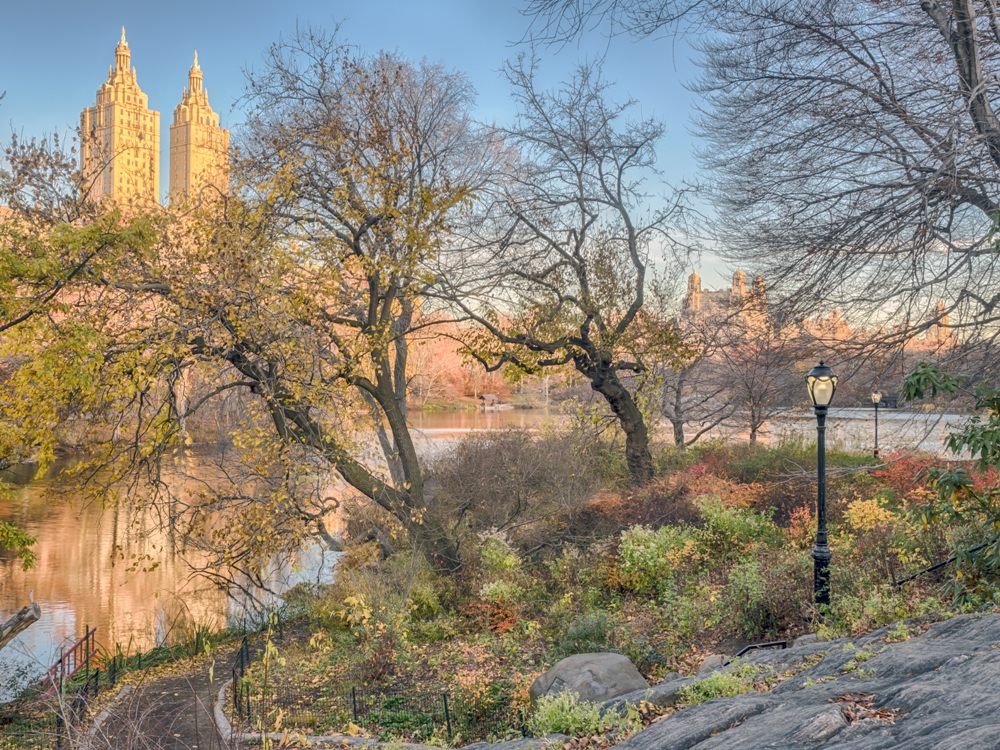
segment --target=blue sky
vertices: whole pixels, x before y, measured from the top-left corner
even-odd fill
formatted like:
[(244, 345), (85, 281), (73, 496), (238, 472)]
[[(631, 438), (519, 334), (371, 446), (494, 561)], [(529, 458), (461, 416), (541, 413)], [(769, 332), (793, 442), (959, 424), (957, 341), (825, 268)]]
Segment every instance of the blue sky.
[[(448, 0), (345, 2), (341, 0), (272, 2), (250, 0), (241, 3), (182, 0), (171, 2), (71, 2), (64, 0), (31, 3), (2, 0), (0, 19), (0, 90), (8, 92), (0, 107), (3, 141), (11, 129), (28, 136), (70, 132), (78, 126), (80, 111), (91, 104), (113, 60), (121, 26), (125, 26), (140, 87), (149, 95), (151, 107), (161, 112), (162, 192), (166, 192), (166, 158), (169, 126), (196, 49), (212, 103), (226, 128), (238, 127), (242, 114), (232, 106), (243, 90), (243, 69), (259, 63), (267, 46), (298, 23), (329, 27), (342, 20), (345, 39), (369, 51), (395, 50), (411, 58), (430, 58), (467, 73), (478, 92), (477, 116), (485, 121), (509, 122), (514, 112), (507, 88), (497, 72), (504, 60), (514, 55), (530, 21), (519, 13), (521, 0)], [(664, 120), (667, 131), (660, 148), (660, 166), (666, 179), (676, 183), (697, 177), (690, 123), (696, 96), (683, 87), (698, 74), (686, 45), (669, 40), (617, 38), (610, 43), (597, 31), (577, 44), (543, 50), (543, 77), (554, 82), (568, 74), (575, 62), (587, 56), (606, 53), (605, 76), (616, 82), (618, 95), (638, 98), (643, 113)], [(713, 269), (706, 268), (706, 282), (717, 283)]]

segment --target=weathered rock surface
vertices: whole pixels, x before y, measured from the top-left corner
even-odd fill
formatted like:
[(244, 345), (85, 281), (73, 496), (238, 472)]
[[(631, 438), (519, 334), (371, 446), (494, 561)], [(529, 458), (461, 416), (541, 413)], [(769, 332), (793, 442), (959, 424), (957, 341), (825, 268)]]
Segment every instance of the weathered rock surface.
[(678, 691), (696, 679), (691, 677), (682, 677), (677, 673), (668, 673), (662, 682), (654, 686), (624, 694), (616, 698), (605, 701), (602, 705), (603, 710), (619, 710), (625, 707), (625, 704), (639, 704), (644, 701), (659, 706), (665, 706), (675, 704)]
[[(898, 643), (886, 642), (887, 627), (855, 641), (807, 642), (782, 651), (762, 652), (745, 657), (741, 663), (755, 663), (779, 676), (789, 670), (802, 670), (764, 694), (754, 692), (728, 699), (718, 699), (687, 708), (641, 732), (617, 747), (623, 750), (745, 750), (759, 748), (853, 750), (904, 748), (911, 750), (1000, 749), (1000, 615), (962, 616), (934, 625), (923, 635)], [(858, 710), (847, 696), (854, 694), (872, 695), (866, 710)]]
[(710, 654), (704, 658), (697, 672), (697, 677), (703, 677), (707, 676), (713, 672), (722, 668), (726, 660), (725, 654)]
[(557, 694), (569, 690), (577, 693), (581, 699), (593, 702), (601, 702), (641, 690), (648, 690), (650, 686), (627, 657), (614, 653), (592, 653), (573, 655), (560, 661), (551, 669), (537, 678), (529, 690), (532, 704), (542, 696), (548, 694)]

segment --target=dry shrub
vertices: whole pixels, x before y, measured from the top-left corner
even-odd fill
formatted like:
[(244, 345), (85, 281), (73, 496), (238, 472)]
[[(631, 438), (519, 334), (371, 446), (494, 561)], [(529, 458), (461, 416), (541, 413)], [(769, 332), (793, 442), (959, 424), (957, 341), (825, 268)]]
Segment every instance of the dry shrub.
[(601, 480), (593, 470), (587, 447), (578, 437), (563, 433), (544, 434), (536, 438), (525, 430), (514, 429), (485, 433), (473, 433), (459, 442), (454, 449), (440, 456), (429, 465), (427, 473), (435, 494), (435, 503), (441, 512), (477, 535), (487, 531), (505, 531), (512, 542), (524, 549), (536, 548), (551, 543), (574, 524), (575, 517), (601, 486)]
[(685, 474), (674, 474), (669, 476), (656, 479), (643, 487), (626, 492), (607, 492), (597, 494), (577, 516), (573, 534), (579, 538), (604, 538), (616, 535), (630, 526), (641, 525), (657, 528), (664, 525), (696, 524), (700, 516), (692, 501), (693, 495), (687, 483)]

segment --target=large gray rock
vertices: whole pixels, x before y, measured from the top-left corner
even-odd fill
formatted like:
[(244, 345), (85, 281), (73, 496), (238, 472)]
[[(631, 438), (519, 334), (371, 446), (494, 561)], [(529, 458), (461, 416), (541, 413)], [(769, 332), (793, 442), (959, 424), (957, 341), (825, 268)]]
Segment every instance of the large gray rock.
[[(740, 663), (755, 663), (780, 679), (792, 671), (800, 672), (779, 682), (768, 694), (750, 693), (730, 699), (718, 699), (685, 709), (649, 727), (618, 746), (618, 750), (738, 750), (762, 748), (845, 750), (880, 750), (884, 748), (915, 750), (1000, 749), (1000, 630), (1000, 615), (962, 616), (934, 625), (926, 634), (900, 643), (886, 642), (887, 628), (852, 641), (845, 639), (824, 643), (807, 642), (783, 651), (762, 652), (745, 657)], [(873, 709), (894, 709), (891, 722), (874, 714), (844, 713), (837, 698), (852, 693), (874, 694)]]
[(568, 690), (576, 693), (581, 699), (593, 702), (603, 702), (629, 693), (649, 689), (649, 685), (627, 657), (614, 653), (590, 653), (571, 656), (560, 661), (551, 669), (537, 678), (529, 690), (532, 704), (544, 695), (561, 693)]
[(601, 706), (606, 711), (615, 711), (622, 714), (627, 704), (638, 705), (645, 702), (661, 707), (671, 705), (676, 702), (678, 692), (685, 686), (693, 682), (695, 678), (689, 677), (682, 677), (677, 673), (668, 673), (662, 682), (654, 686), (627, 693), (606, 701)]

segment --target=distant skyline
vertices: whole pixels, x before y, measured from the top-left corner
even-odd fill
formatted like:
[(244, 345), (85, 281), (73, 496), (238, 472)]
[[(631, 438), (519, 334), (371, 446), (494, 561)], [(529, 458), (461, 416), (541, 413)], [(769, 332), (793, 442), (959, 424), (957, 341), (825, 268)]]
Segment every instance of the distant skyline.
[[(511, 122), (515, 110), (499, 71), (504, 60), (527, 48), (519, 44), (531, 21), (520, 14), (521, 0), (480, 1), (438, 0), (352, 4), (339, 0), (274, 3), (251, 0), (240, 4), (183, 0), (167, 4), (94, 2), (84, 5), (66, 0), (54, 0), (44, 5), (7, 2), (0, 27), (0, 91), (8, 92), (0, 104), (4, 142), (12, 130), (27, 137), (75, 132), (82, 109), (93, 104), (96, 92), (106, 78), (123, 25), (126, 30), (139, 85), (149, 97), (151, 107), (161, 113), (161, 196), (166, 190), (169, 127), (196, 50), (213, 108), (221, 114), (222, 126), (237, 132), (243, 115), (235, 105), (243, 91), (244, 68), (259, 65), (268, 46), (300, 24), (331, 28), (340, 21), (344, 39), (368, 52), (392, 49), (411, 59), (426, 58), (464, 72), (478, 91), (476, 117), (484, 121)], [(568, 76), (577, 61), (605, 53), (605, 76), (616, 83), (616, 97), (632, 96), (640, 102), (642, 115), (653, 115), (664, 121), (667, 130), (659, 150), (659, 168), (673, 185), (696, 178), (695, 140), (689, 131), (697, 96), (685, 88), (699, 73), (683, 40), (607, 38), (593, 31), (577, 44), (541, 48), (543, 79), (552, 84)], [(726, 282), (717, 264), (706, 258), (701, 273), (710, 286)]]

